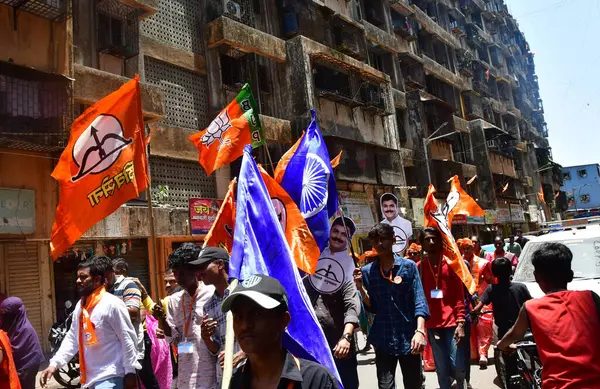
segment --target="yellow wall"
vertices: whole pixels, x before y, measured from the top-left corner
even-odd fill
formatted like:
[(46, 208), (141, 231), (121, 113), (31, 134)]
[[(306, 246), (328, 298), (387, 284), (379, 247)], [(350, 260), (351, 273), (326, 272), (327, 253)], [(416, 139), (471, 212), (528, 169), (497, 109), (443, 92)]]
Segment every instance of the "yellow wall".
[(0, 61), (12, 62), (16, 64), (34, 68), (43, 71), (68, 75), (67, 53), (70, 46), (67, 42), (67, 21), (53, 23), (45, 19), (26, 12), (17, 12), (17, 30), (14, 29), (14, 21), (13, 8), (0, 4)]
[[(23, 189), (30, 189), (35, 191), (35, 210), (36, 226), (34, 234), (27, 235), (27, 238), (38, 239), (49, 239), (54, 218), (58, 195), (58, 186), (55, 181), (50, 175), (53, 169), (55, 161), (45, 154), (11, 150), (0, 149), (0, 187)], [(0, 234), (0, 238), (8, 237)]]

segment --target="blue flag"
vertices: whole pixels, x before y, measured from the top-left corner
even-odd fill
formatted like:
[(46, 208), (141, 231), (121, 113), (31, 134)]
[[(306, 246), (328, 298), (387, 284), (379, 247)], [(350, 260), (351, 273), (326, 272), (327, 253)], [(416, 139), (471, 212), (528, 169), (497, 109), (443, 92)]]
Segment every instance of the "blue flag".
[(330, 163), (330, 157), (326, 145), (316, 122), (316, 110), (311, 110), (312, 120), (303, 138), (296, 151), (290, 159), (280, 184), (287, 192), (298, 206), (321, 251), (326, 247), (329, 239), (330, 224), (329, 220), (335, 213), (338, 207), (337, 192), (334, 173)]
[(278, 279), (287, 291), (291, 321), (283, 338), (283, 345), (289, 352), (298, 357), (314, 361), (328, 368), (340, 380), (332, 354), (304, 287), (270, 197), (257, 166), (251, 155), (252, 146), (246, 146), (238, 180), (234, 240), (229, 267), (229, 276), (242, 281), (255, 274), (264, 274)]

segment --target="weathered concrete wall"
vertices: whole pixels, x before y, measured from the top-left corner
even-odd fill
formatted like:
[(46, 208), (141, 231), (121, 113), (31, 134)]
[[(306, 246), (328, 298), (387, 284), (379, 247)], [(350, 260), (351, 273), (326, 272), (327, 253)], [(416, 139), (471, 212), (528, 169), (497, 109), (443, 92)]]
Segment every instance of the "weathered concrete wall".
[(492, 209), (496, 208), (495, 183), (492, 176), (491, 168), (486, 144), (486, 138), (482, 120), (474, 120), (470, 122), (471, 134), (471, 139), (473, 144), (479, 146), (473, 148), (473, 156), (477, 166), (477, 175), (478, 177), (476, 181), (479, 192), (479, 199), (478, 203), (485, 209)]
[(0, 3), (0, 60), (40, 70), (45, 72), (62, 74), (70, 76), (70, 53), (72, 38), (67, 28), (70, 23), (66, 21), (54, 23), (45, 19), (26, 12), (17, 12), (18, 20), (14, 21), (13, 8)]
[(140, 50), (144, 56), (148, 56), (174, 65), (206, 75), (206, 61), (204, 56), (172, 46), (166, 45), (154, 39), (144, 35), (141, 35), (140, 40)]
[(35, 191), (35, 233), (27, 236), (28, 238), (39, 239), (49, 239), (54, 219), (55, 211), (58, 199), (58, 186), (56, 182), (50, 175), (54, 169), (55, 161), (51, 156), (47, 154), (27, 152), (21, 151), (17, 154), (8, 150), (3, 150), (6, 152), (0, 152), (0, 187), (18, 189), (29, 189)]

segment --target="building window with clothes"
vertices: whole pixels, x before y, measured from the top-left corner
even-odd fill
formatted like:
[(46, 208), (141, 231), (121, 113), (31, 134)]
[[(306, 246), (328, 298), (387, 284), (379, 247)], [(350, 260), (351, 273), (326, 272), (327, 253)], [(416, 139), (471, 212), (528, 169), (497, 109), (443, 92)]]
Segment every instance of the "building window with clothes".
[(571, 176), (570, 172), (566, 172), (564, 173), (563, 174), (563, 179), (566, 180), (571, 180)]
[(580, 201), (583, 203), (589, 203), (590, 201), (590, 195), (588, 194), (584, 194), (580, 195)]
[(587, 170), (585, 169), (581, 169), (577, 171), (578, 175), (582, 178), (586, 178), (587, 176)]

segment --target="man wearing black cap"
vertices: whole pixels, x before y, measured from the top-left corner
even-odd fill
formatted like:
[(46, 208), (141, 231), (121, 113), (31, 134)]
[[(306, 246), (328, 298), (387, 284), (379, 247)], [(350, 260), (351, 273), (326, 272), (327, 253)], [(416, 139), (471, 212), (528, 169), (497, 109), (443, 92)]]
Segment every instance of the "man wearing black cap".
[[(206, 303), (204, 307), (204, 316), (201, 326), (201, 336), (209, 351), (219, 358), (216, 364), (217, 388), (221, 386), (226, 330), (226, 316), (221, 309), (221, 305), (223, 301), (229, 294), (228, 285), (229, 254), (223, 248), (211, 247), (206, 247), (201, 251), (198, 260), (189, 263), (199, 267), (198, 277), (206, 285), (211, 285), (215, 287), (215, 292), (212, 296)], [(240, 350), (237, 341), (234, 344), (234, 367), (245, 358), (245, 354)]]
[(351, 219), (338, 217), (332, 224), (328, 248), (325, 248), (319, 260), (315, 274), (304, 279), (305, 288), (315, 310), (316, 315), (332, 350), (335, 362), (343, 385), (345, 389), (356, 389), (359, 385), (357, 369), (356, 347), (353, 336), (354, 330), (359, 324), (360, 302), (352, 276), (355, 263), (348, 253), (348, 242), (355, 231), (355, 225)]
[(230, 389), (269, 389), (273, 388), (298, 389), (338, 389), (337, 381), (331, 372), (317, 363), (295, 357), (282, 347), (282, 337), (290, 320), (287, 295), (281, 283), (274, 278), (262, 275), (254, 275), (240, 283), (222, 303), (222, 312), (232, 311), (234, 333), (239, 344), (248, 357), (245, 364), (237, 368), (233, 375)]

